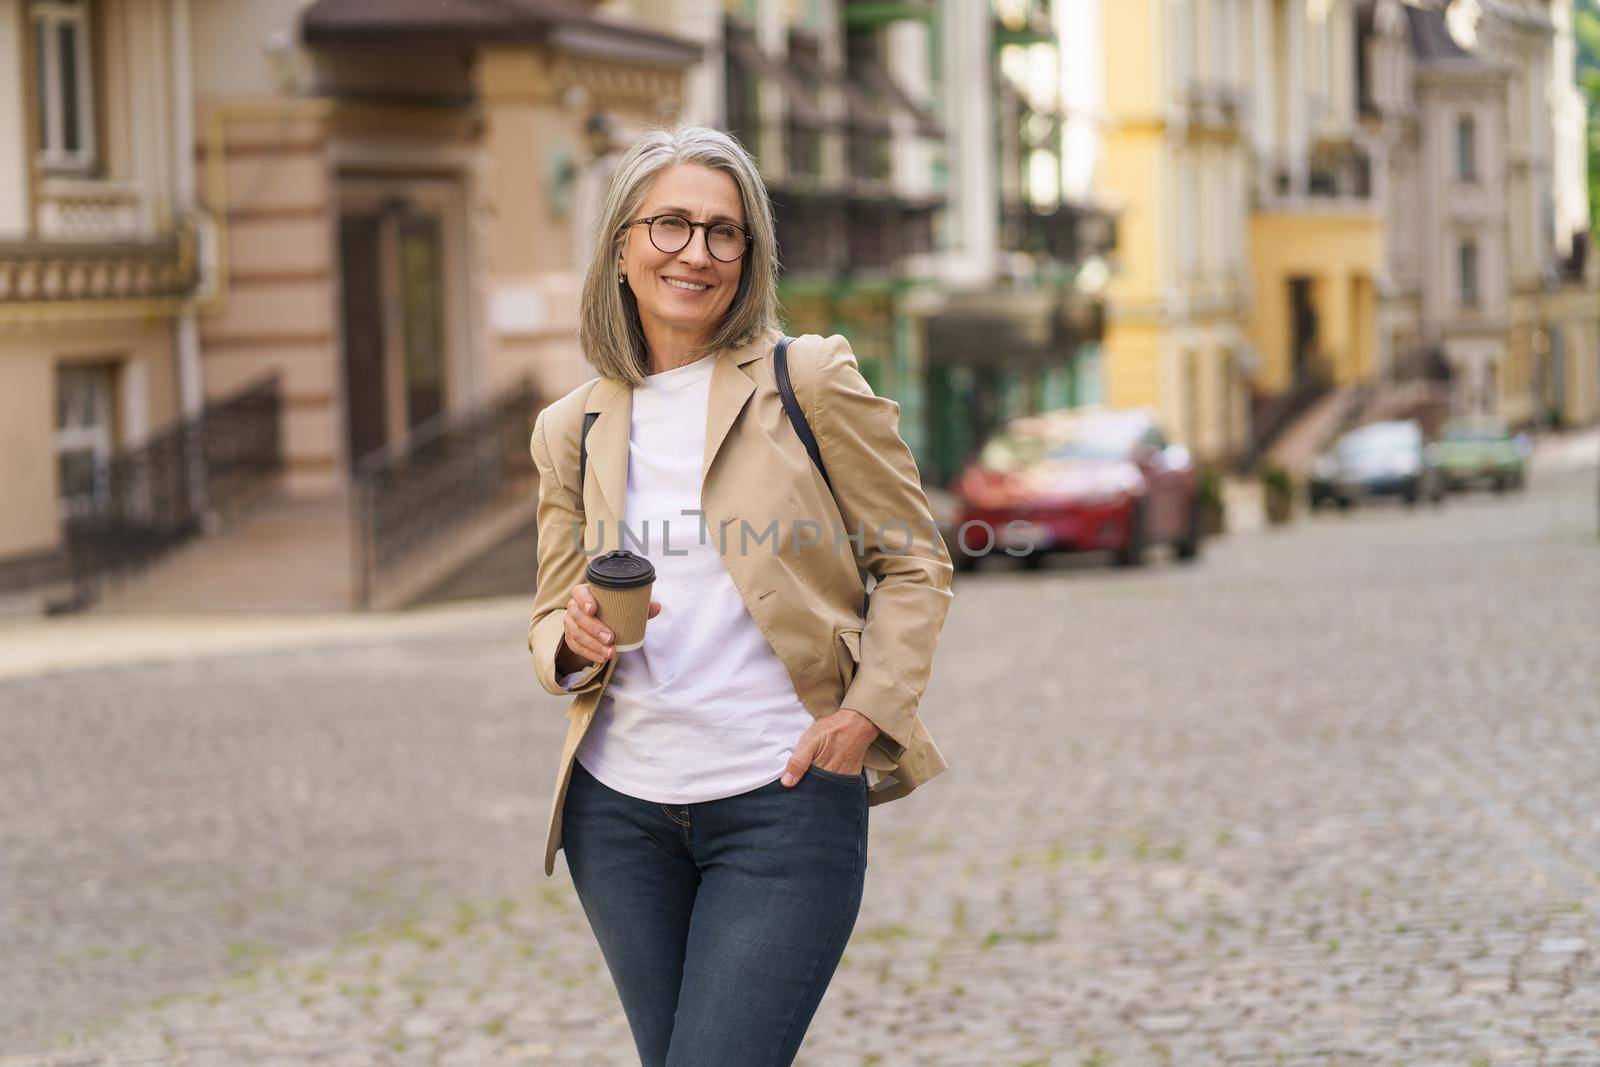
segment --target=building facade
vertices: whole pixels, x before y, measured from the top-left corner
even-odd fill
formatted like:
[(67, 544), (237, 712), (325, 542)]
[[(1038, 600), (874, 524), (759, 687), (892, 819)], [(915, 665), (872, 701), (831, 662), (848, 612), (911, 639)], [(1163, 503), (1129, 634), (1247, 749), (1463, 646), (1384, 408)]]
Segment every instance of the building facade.
[(197, 340), (197, 313), (215, 302), (216, 227), (198, 201), (193, 158), (193, 80), (185, 56), (193, 29), (187, 5), (158, 0), (92, 3), (87, 0), (0, 0), (0, 437), (0, 477), (8, 504), (0, 513), (0, 587), (59, 578), (66, 566), (60, 535), (61, 520), (95, 487), (95, 468), (115, 451), (200, 405), (203, 394)]
[(1499, 413), (1516, 424), (1600, 418), (1600, 344), (1586, 203), (1583, 111), (1573, 81), (1570, 12), (1559, 2), (1496, 3), (1383, 0), (1140, 0), (1096, 6), (1104, 57), (1104, 129), (1098, 181), (1122, 219), (1104, 357), (1107, 397), (1115, 404), (1155, 406), (1177, 438), (1208, 460), (1236, 457), (1260, 428), (1251, 419), (1280, 401), (1332, 387), (1449, 374), (1455, 410)]
[(0, 407), (8, 506), (0, 520), (0, 588), (59, 576), (64, 563), (61, 519), (111, 454), (271, 374), (280, 381), (288, 489), (296, 496), (340, 500), (362, 460), (403, 446), (419, 429), (474, 409), (529, 376), (544, 395), (556, 395), (589, 376), (575, 345), (576, 299), (585, 256), (584, 214), (619, 128), (681, 118), (703, 50), (692, 34), (718, 28), (715, 7), (649, 3), (578, 6), (468, 2), (449, 5), (340, 0), (0, 0)]
[(1120, 222), (1103, 357), (1106, 402), (1116, 406), (1149, 406), (1159, 411), (1169, 435), (1204, 458), (1231, 454), (1243, 445), (1248, 432), (1246, 376), (1254, 367), (1249, 328), (1253, 294), (1248, 209), (1253, 181), (1251, 87), (1259, 64), (1257, 12), (1247, 0), (1137, 0), (1099, 4), (1098, 52), (1103, 56), (1104, 140), (1098, 182)]
[(1380, 370), (1393, 377), (1415, 371), (1418, 360), (1441, 362), (1452, 375), (1452, 407), (1461, 412), (1498, 414), (1517, 424), (1591, 421), (1600, 415), (1600, 337), (1596, 334), (1597, 292), (1585, 191), (1584, 128), (1573, 120), (1571, 13), (1562, 4), (1415, 6), (1381, 0), (1362, 8), (1360, 26), (1364, 55), (1362, 98), (1364, 121), (1386, 177), (1387, 288), (1379, 310)]

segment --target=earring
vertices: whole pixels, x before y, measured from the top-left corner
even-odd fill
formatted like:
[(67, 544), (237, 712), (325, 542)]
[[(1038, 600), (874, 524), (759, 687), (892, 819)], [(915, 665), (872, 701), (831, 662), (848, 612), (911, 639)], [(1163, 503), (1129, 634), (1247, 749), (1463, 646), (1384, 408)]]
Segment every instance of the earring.
[(622, 273), (618, 273), (617, 280), (619, 284), (625, 284), (627, 278)]

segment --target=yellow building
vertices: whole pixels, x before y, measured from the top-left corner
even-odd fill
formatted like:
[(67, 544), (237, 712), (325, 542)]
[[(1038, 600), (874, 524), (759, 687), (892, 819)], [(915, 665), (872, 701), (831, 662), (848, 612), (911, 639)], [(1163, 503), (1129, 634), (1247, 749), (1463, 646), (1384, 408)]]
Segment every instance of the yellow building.
[(1157, 0), (1101, 4), (1105, 128), (1097, 183), (1109, 207), (1119, 213), (1116, 273), (1109, 293), (1103, 362), (1104, 399), (1114, 406), (1150, 406), (1160, 411), (1169, 435), (1206, 459), (1237, 453), (1246, 441), (1250, 285), (1245, 208), (1252, 174), (1244, 112), (1248, 22), (1243, 4), (1188, 5)]
[(1122, 219), (1104, 370), (1108, 401), (1160, 409), (1172, 435), (1207, 460), (1251, 454), (1281, 415), (1328, 389), (1447, 372), (1456, 411), (1496, 411), (1514, 422), (1556, 418), (1586, 422), (1600, 415), (1600, 340), (1583, 187), (1583, 155), (1570, 84), (1571, 44), (1570, 14), (1557, 3), (1534, 3), (1530, 17), (1393, 0), (1132, 0), (1100, 4), (1105, 120), (1098, 181)]

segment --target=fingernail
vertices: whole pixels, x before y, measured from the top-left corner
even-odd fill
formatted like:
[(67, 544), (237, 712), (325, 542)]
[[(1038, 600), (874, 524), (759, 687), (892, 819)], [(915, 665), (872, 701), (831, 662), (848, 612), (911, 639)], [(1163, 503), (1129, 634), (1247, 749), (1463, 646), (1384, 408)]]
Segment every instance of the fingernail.
[(603, 630), (601, 633), (602, 640), (608, 642), (612, 641), (613, 635), (608, 631)]
[(786, 786), (792, 786), (794, 783), (794, 778), (790, 773), (786, 772), (781, 775), (782, 784)]

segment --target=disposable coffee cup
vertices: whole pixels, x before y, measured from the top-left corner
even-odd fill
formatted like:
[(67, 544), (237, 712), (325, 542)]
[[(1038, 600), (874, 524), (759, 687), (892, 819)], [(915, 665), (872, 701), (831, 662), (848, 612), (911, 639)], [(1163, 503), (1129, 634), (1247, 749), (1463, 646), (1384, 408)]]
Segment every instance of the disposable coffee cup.
[(585, 578), (598, 607), (599, 617), (613, 633), (615, 649), (629, 652), (642, 646), (647, 622), (651, 591), (655, 577), (655, 570), (649, 559), (620, 548), (593, 559), (588, 566)]

